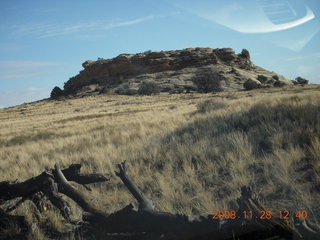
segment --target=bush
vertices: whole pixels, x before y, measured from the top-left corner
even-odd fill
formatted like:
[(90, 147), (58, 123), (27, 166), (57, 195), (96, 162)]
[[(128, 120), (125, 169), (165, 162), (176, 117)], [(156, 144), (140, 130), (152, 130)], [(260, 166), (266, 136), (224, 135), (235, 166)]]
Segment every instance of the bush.
[(63, 90), (60, 88), (56, 86), (55, 86), (51, 92), (50, 97), (50, 98), (55, 99), (60, 97), (64, 95)]
[(115, 90), (115, 93), (121, 95), (136, 95), (138, 93), (137, 90), (128, 88), (119, 88)]
[(294, 80), (298, 83), (297, 84), (303, 85), (308, 84), (309, 81), (308, 80), (301, 77), (298, 77)]
[(273, 85), (275, 87), (282, 87), (286, 85), (284, 82), (279, 81), (275, 81)]
[(251, 79), (248, 79), (248, 80), (244, 82), (243, 86), (246, 90), (250, 90), (259, 88), (260, 86), (261, 85), (257, 82)]
[(147, 95), (158, 94), (160, 92), (160, 88), (159, 87), (155, 82), (151, 81), (144, 81), (146, 82), (142, 82), (139, 87), (138, 92), (141, 95)]
[(186, 92), (196, 91), (198, 89), (194, 86), (191, 86), (187, 85), (185, 87), (184, 85), (184, 89), (186, 90)]
[(126, 89), (125, 93), (123, 94), (128, 95), (136, 95), (138, 93), (137, 90), (133, 89)]
[(267, 77), (264, 75), (258, 75), (257, 77), (257, 81), (258, 80), (262, 83), (263, 83), (268, 81), (268, 77)]
[(274, 75), (271, 77), (277, 81), (279, 81), (279, 76), (278, 75)]
[(227, 107), (227, 105), (226, 103), (214, 100), (207, 100), (201, 103), (197, 106), (197, 112), (200, 113), (204, 113), (213, 111)]
[(178, 87), (178, 86), (174, 88), (168, 93), (173, 94), (180, 94), (185, 92), (185, 91), (184, 87)]
[(100, 94), (114, 95), (115, 94), (115, 90), (112, 88), (107, 87), (109, 86), (103, 86), (100, 90)]
[(220, 79), (220, 77), (217, 73), (216, 75), (212, 74), (207, 74), (202, 76), (198, 76), (192, 80), (197, 85), (198, 91), (198, 92), (203, 93), (214, 92), (218, 92), (222, 91)]

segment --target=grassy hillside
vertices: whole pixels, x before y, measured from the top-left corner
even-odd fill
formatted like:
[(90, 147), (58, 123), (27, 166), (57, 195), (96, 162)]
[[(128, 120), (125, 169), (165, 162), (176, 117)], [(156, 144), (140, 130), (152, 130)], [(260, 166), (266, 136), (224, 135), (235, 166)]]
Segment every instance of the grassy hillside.
[[(176, 213), (209, 215), (213, 210), (235, 210), (237, 206), (235, 200), (239, 195), (241, 185), (251, 185), (267, 210), (275, 211), (284, 210), (294, 211), (307, 210), (311, 221), (320, 223), (320, 212), (318, 203), (320, 196), (320, 85), (311, 85), (303, 87), (289, 86), (282, 89), (263, 89), (247, 92), (225, 92), (213, 94), (192, 94), (145, 96), (125, 96), (107, 95), (59, 101), (43, 101), (0, 110), (0, 181), (18, 179), (23, 180), (40, 173), (47, 167), (52, 168), (56, 162), (66, 165), (79, 162), (83, 164), (85, 171), (114, 173), (116, 163), (127, 160), (130, 166), (130, 174), (148, 197), (154, 200), (156, 207), (160, 210)], [(93, 202), (108, 212), (114, 212), (134, 200), (118, 179), (114, 177), (111, 181), (95, 186), (90, 194)], [(59, 216), (53, 212), (48, 213), (48, 217), (55, 228), (62, 228)], [(26, 203), (16, 210), (28, 215), (31, 222), (33, 217), (29, 205)], [(75, 217), (79, 216), (79, 212), (75, 212)]]

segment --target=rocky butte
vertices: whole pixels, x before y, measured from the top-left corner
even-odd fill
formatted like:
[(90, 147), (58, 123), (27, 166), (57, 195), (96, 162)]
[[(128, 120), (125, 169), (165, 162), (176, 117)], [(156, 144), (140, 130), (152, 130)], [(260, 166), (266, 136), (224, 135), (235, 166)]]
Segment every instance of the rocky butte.
[(133, 95), (138, 94), (142, 84), (146, 83), (151, 83), (156, 86), (157, 90), (164, 93), (203, 92), (234, 91), (264, 87), (277, 87), (293, 83), (281, 75), (266, 70), (253, 64), (250, 58), (250, 52), (244, 48), (240, 54), (236, 54), (234, 50), (230, 48), (215, 49), (209, 48), (187, 48), (182, 50), (154, 52), (148, 51), (143, 53), (133, 54), (121, 54), (114, 58), (106, 60), (102, 59), (95, 61), (86, 61), (81, 65), (85, 68), (78, 75), (71, 78), (65, 83), (63, 91), (56, 87), (52, 93), (52, 97), (69, 96), (73, 96), (80, 97), (88, 95), (95, 95), (105, 93), (112, 93)]

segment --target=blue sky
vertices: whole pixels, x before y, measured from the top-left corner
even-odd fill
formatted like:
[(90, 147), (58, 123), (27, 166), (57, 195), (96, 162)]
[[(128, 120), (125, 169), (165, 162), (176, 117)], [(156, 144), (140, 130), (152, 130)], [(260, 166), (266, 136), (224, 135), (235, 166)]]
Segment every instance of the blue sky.
[(111, 58), (123, 53), (136, 53), (148, 50), (154, 51), (183, 49), (189, 47), (209, 47), (216, 48), (231, 47), (238, 53), (244, 48), (249, 49), (254, 64), (283, 75), (290, 79), (300, 76), (307, 78), (313, 83), (320, 83), (320, 25), (319, 20), (320, 2), (316, 0), (228, 0), (224, 1), (206, 0), (79, 0), (49, 1), (37, 0), (0, 0), (0, 107), (7, 107), (48, 97), (54, 86), (62, 87), (69, 78), (78, 74), (82, 69), (81, 64), (86, 60), (95, 60), (99, 57)]

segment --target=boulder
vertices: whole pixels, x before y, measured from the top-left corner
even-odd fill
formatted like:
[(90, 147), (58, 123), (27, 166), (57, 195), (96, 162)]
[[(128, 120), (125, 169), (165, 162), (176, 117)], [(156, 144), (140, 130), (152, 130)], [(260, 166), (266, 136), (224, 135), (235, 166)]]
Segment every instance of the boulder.
[(89, 60), (86, 61), (82, 64), (83, 68), (86, 68), (90, 66), (95, 63), (95, 61)]

